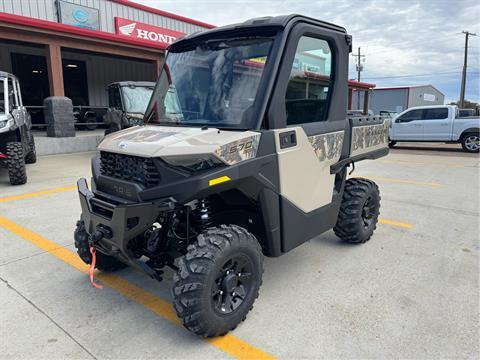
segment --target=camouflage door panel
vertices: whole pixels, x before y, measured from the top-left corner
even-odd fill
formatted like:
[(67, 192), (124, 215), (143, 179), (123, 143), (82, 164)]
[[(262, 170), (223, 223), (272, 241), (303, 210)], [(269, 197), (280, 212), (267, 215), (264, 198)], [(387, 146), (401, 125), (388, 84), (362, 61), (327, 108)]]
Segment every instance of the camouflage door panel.
[(327, 161), (330, 165), (336, 163), (339, 159), (341, 154), (344, 137), (344, 131), (339, 131), (337, 132), (329, 133), (317, 135), (309, 136), (308, 139), (313, 148), (316, 155), (321, 162)]
[(389, 124), (389, 120), (384, 120), (383, 124), (369, 125), (363, 126), (353, 127), (352, 131), (352, 135), (351, 152), (350, 156), (354, 156), (366, 153), (372, 151), (380, 149), (388, 146)]

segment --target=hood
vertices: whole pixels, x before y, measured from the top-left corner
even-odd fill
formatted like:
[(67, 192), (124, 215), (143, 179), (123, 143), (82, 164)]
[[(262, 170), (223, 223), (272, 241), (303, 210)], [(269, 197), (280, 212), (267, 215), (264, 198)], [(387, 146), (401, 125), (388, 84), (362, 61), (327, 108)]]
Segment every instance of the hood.
[(248, 131), (227, 131), (214, 128), (202, 129), (198, 127), (177, 127), (154, 125), (145, 125), (132, 127), (109, 135), (102, 141), (98, 147), (99, 151), (105, 151), (130, 155), (145, 157), (154, 157), (178, 155), (203, 154), (215, 153), (218, 148), (229, 143), (243, 139), (250, 136), (258, 135), (258, 132)]

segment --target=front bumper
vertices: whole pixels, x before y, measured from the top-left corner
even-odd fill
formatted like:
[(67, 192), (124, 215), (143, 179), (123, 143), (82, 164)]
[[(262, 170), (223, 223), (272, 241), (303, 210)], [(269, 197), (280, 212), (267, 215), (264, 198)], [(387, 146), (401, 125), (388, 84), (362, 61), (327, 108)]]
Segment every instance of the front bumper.
[(113, 256), (125, 263), (131, 266), (148, 273), (154, 277), (156, 275), (150, 272), (144, 263), (136, 259), (136, 257), (128, 247), (129, 241), (142, 234), (155, 222), (158, 217), (159, 213), (173, 210), (175, 206), (175, 202), (171, 199), (157, 202), (122, 204), (114, 204), (96, 197), (94, 193), (89, 190), (86, 179), (82, 178), (77, 181), (77, 185), (82, 211), (81, 217), (85, 225), (86, 230), (90, 235), (99, 229), (105, 234), (99, 241), (95, 243), (95, 248), (102, 253), (109, 256)]

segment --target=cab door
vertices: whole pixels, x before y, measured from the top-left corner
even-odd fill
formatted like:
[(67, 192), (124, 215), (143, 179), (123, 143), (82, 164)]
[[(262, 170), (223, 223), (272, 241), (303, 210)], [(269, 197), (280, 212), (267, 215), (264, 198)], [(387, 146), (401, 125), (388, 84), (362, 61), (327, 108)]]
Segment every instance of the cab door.
[(425, 108), (423, 117), (424, 125), (424, 140), (428, 141), (432, 140), (436, 140), (445, 141), (450, 140), (451, 134), (451, 119), (453, 116), (449, 117), (449, 109), (446, 107), (438, 107), (434, 108), (426, 109)]
[(395, 119), (392, 128), (393, 132), (391, 138), (393, 140), (416, 140), (420, 141), (423, 140), (424, 122), (422, 119), (424, 110), (422, 109), (413, 109), (406, 112)]
[(294, 27), (288, 38), (288, 44), (282, 58), (283, 62), (277, 81), (276, 87), (268, 113), (269, 126), (273, 128), (278, 164), (282, 251), (285, 252), (333, 227), (337, 217), (341, 198), (339, 184), (343, 181), (335, 182), (338, 175), (330, 173), (330, 166), (339, 161), (350, 140), (345, 135), (346, 126), (348, 57), (349, 49), (345, 33), (301, 23)]

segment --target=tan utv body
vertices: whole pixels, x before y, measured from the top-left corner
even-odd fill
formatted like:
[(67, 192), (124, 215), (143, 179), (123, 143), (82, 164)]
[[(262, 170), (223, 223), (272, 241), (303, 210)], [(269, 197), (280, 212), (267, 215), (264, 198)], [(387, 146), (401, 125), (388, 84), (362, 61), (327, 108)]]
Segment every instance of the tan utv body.
[(377, 185), (368, 179), (347, 178), (347, 168), (357, 161), (380, 158), (388, 153), (388, 119), (370, 116), (347, 117), (348, 56), (351, 49), (351, 38), (342, 27), (297, 15), (257, 19), (188, 36), (171, 45), (164, 66), (145, 113), (145, 124), (108, 135), (99, 146), (100, 153), (92, 159), (92, 190), (87, 189), (86, 180), (80, 178), (78, 185), (82, 214), (75, 231), (75, 244), (79, 254), (86, 263), (92, 263), (90, 248), (97, 251), (97, 269), (108, 272), (128, 265), (161, 281), (165, 265), (176, 270), (172, 292), (175, 310), (186, 328), (201, 336), (210, 337), (226, 334), (243, 321), (258, 295), (262, 279), (264, 256), (277, 257), (332, 228), (341, 240), (352, 243), (364, 243), (370, 239), (375, 229), (379, 213), (380, 197)]

